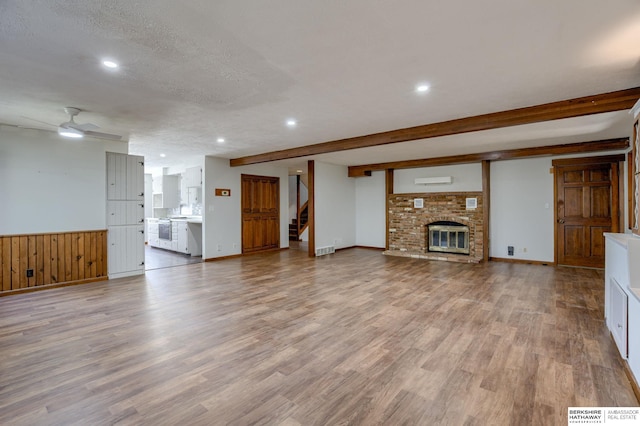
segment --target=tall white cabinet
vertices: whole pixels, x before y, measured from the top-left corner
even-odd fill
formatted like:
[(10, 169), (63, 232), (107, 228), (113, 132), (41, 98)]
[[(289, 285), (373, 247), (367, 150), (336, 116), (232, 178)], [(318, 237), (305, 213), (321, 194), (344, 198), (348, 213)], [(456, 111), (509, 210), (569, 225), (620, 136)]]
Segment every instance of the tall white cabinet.
[(133, 275), (144, 274), (144, 162), (144, 157), (107, 152), (107, 203), (108, 257), (108, 272), (109, 278), (116, 278)]

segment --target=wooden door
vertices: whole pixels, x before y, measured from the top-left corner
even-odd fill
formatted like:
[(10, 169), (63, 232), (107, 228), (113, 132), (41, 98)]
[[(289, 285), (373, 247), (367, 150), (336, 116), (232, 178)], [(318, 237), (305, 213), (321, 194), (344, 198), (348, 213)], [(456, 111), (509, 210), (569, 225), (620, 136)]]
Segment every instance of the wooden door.
[(279, 207), (279, 178), (247, 175), (242, 175), (241, 195), (242, 221), (242, 252), (246, 253), (279, 248), (280, 244), (280, 235), (279, 224), (280, 220)]
[(579, 159), (554, 160), (556, 197), (556, 239), (557, 263), (562, 265), (603, 268), (605, 251), (603, 232), (619, 232), (620, 226), (619, 185), (618, 162), (624, 160), (624, 155), (619, 156), (595, 157)]

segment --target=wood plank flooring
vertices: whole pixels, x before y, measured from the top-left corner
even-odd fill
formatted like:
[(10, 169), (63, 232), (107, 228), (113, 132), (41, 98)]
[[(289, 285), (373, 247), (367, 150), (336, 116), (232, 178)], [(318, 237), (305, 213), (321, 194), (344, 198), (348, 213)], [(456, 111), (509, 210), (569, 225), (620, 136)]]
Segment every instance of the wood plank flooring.
[(302, 251), (292, 250), (151, 271), (141, 276), (0, 298), (0, 425), (194, 424), (213, 425), (277, 424), (281, 425), (372, 424), (565, 425), (568, 406), (638, 406), (603, 320), (603, 275), (601, 271), (492, 262), (478, 265), (385, 257), (375, 250), (349, 249), (313, 260)]
[(202, 256), (193, 256), (149, 246), (150, 245), (145, 245), (145, 270), (147, 271), (151, 270), (185, 265), (202, 262)]

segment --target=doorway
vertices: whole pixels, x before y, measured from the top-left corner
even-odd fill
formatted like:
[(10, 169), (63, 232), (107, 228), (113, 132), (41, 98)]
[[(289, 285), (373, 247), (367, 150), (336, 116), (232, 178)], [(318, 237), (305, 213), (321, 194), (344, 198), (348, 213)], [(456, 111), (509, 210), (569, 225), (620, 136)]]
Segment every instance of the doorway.
[(280, 201), (280, 186), (278, 177), (271, 177), (248, 175), (242, 174), (241, 181), (242, 241), (242, 253), (248, 253), (280, 248), (280, 213), (279, 209)]
[(611, 156), (553, 160), (555, 187), (555, 210), (556, 214), (555, 233), (556, 260), (558, 265), (603, 268), (605, 255), (604, 232), (620, 232), (620, 193), (619, 162), (624, 161), (624, 154)]

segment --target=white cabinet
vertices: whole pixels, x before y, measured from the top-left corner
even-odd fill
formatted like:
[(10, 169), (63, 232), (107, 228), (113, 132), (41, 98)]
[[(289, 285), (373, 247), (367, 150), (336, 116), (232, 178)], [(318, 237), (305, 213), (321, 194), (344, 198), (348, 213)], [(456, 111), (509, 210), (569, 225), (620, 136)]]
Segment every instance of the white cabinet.
[(200, 204), (201, 202), (201, 192), (202, 192), (200, 187), (192, 187), (188, 189), (188, 200), (187, 204), (189, 205)]
[(623, 290), (614, 278), (611, 278), (609, 285), (609, 306), (610, 317), (608, 321), (609, 327), (622, 357), (626, 359), (628, 357), (627, 336), (628, 329), (627, 324), (628, 319), (627, 315), (628, 309), (628, 296)]
[(108, 152), (106, 156), (107, 166), (107, 194), (106, 207), (108, 238), (108, 273), (110, 278), (114, 278), (144, 273), (144, 158), (140, 156), (134, 156)]
[(158, 219), (147, 218), (148, 240), (148, 244), (153, 247), (160, 247), (159, 232), (159, 228)]
[(192, 167), (187, 169), (183, 175), (184, 183), (185, 188), (198, 187), (202, 187), (202, 172), (201, 167)]
[(144, 157), (140, 156), (133, 156), (122, 154), (107, 152), (107, 200), (144, 200)]
[(107, 208), (107, 226), (134, 224), (144, 223), (144, 204), (140, 201), (133, 201), (109, 200)]
[(109, 277), (114, 278), (144, 273), (144, 224), (137, 225), (117, 226), (108, 227), (108, 261)]
[(188, 235), (187, 233), (188, 244), (187, 246), (192, 257), (193, 256), (202, 256), (202, 223), (189, 222), (187, 223), (188, 229)]
[(640, 237), (630, 234), (621, 234), (605, 233), (605, 311), (606, 323), (622, 356), (627, 362), (636, 382), (640, 382), (640, 261)]
[(627, 331), (628, 339), (627, 343), (628, 347), (628, 360), (629, 366), (636, 379), (636, 383), (640, 382), (640, 298), (632, 296), (628, 298), (628, 316)]
[(193, 256), (201, 256), (202, 227), (201, 223), (193, 223), (193, 221), (185, 219), (171, 219), (171, 240), (167, 240), (159, 239), (158, 219), (147, 219), (149, 232), (148, 239), (150, 246), (157, 247), (164, 249), (192, 255)]
[(178, 242), (177, 238), (178, 230), (178, 222), (174, 221), (171, 221), (172, 230), (171, 237), (172, 235), (171, 244), (171, 250), (175, 251), (179, 251), (178, 248)]
[(180, 187), (179, 176), (175, 175), (164, 175), (153, 177), (153, 208), (177, 208), (180, 204)]
[(181, 197), (181, 204), (190, 206), (200, 201), (196, 199), (195, 194), (197, 193), (196, 189), (201, 191), (202, 183), (202, 175), (200, 167), (193, 167), (188, 169), (182, 174), (180, 187)]
[(173, 234), (176, 236), (177, 250), (179, 252), (187, 254), (190, 254), (189, 246), (188, 241), (189, 243), (188, 237), (189, 229), (188, 222), (184, 221), (173, 222), (176, 223), (176, 234)]

